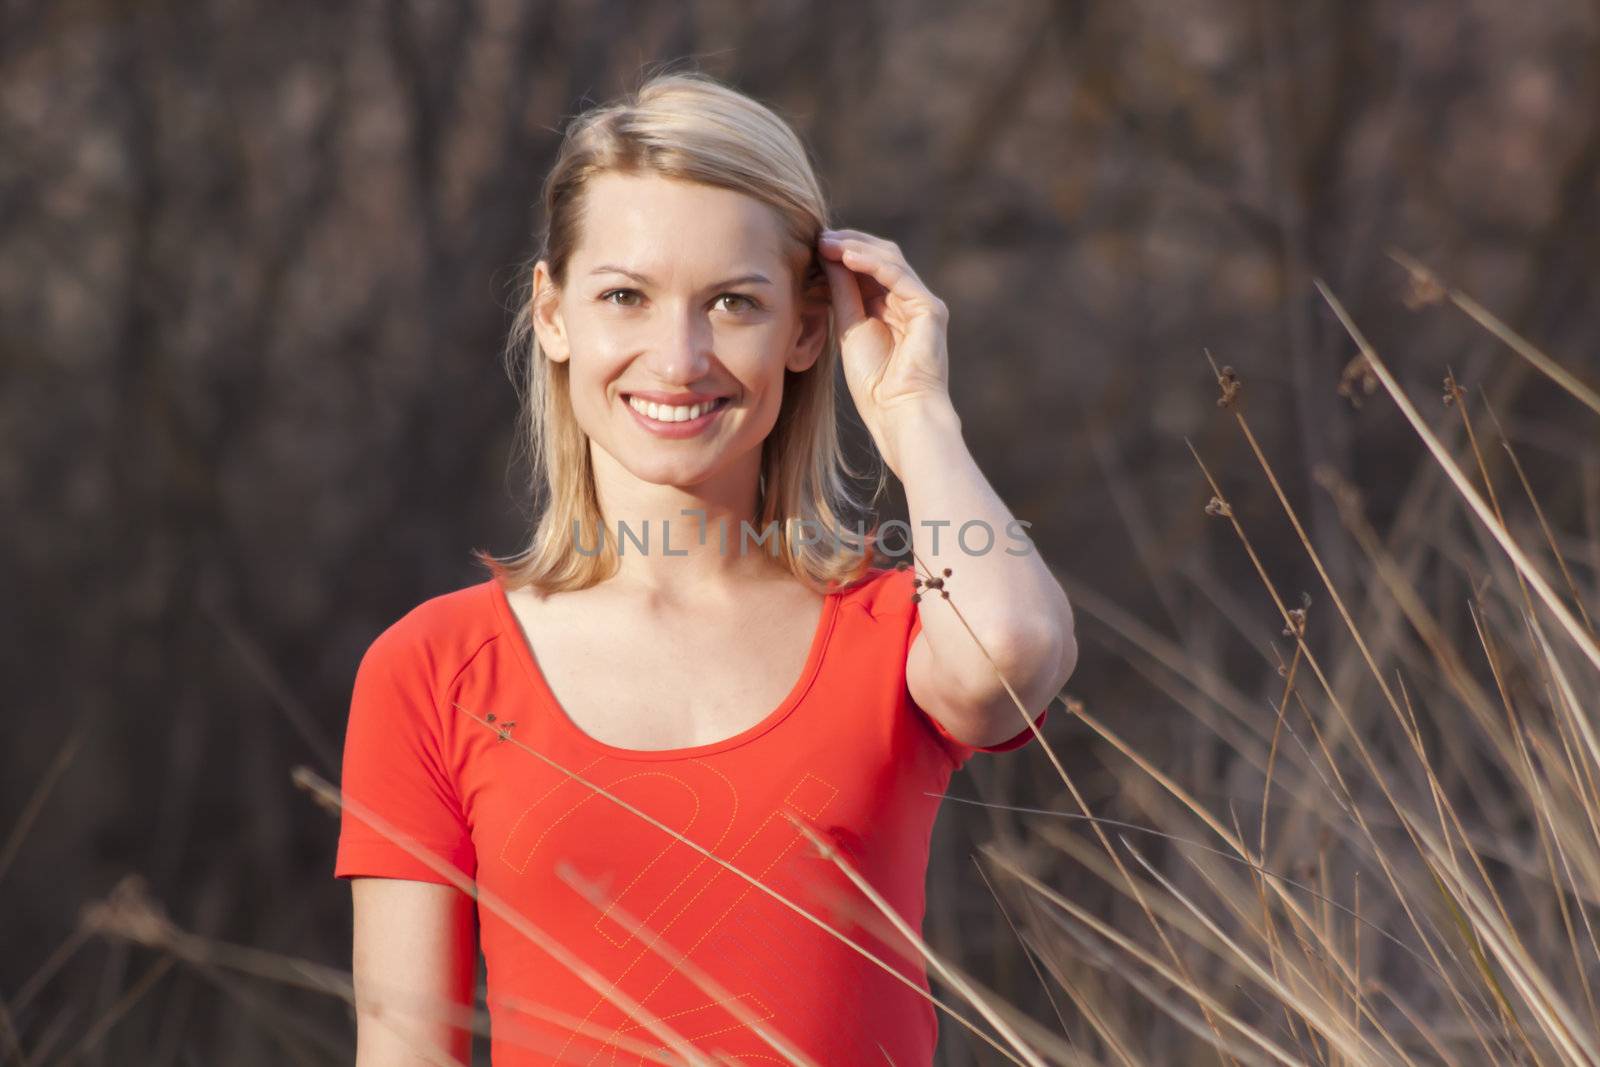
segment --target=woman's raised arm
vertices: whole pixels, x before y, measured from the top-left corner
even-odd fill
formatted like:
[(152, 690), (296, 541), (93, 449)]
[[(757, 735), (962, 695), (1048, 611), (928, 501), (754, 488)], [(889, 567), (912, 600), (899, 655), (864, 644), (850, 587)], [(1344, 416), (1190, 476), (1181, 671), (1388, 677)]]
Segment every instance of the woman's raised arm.
[[(399, 878), (357, 877), (351, 879), (353, 910), (353, 978), (357, 1020), (357, 1067), (408, 1067), (471, 1062), (471, 1031), (461, 1024), (473, 1006), (477, 953), (475, 901), (456, 886)], [(459, 1020), (448, 1017), (451, 1009), (463, 1014)], [(440, 1058), (441, 1051), (454, 1059)]]

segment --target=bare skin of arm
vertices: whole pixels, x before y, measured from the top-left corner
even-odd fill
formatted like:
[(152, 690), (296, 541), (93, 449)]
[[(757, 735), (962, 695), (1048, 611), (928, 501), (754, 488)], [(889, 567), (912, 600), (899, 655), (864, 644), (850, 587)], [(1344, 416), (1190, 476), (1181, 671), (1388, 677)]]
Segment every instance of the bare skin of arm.
[(473, 1007), (477, 952), (475, 901), (453, 886), (406, 879), (359, 877), (351, 879), (353, 910), (353, 977), (357, 1022), (356, 1067), (417, 1067), (471, 1062), (471, 1031), (445, 1015), (451, 1009), (464, 1013)]

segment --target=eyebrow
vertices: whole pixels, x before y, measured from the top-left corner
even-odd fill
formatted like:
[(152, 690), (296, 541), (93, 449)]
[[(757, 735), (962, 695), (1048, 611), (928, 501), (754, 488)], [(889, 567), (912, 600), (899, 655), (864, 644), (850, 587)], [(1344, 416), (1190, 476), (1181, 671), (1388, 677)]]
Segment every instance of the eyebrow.
[[(715, 283), (708, 288), (721, 288), (748, 283), (769, 285), (773, 284), (764, 274), (752, 272)], [(590, 276), (605, 273), (619, 273), (642, 284), (653, 284), (652, 279), (645, 275), (615, 265), (602, 265), (595, 268), (590, 272)]]

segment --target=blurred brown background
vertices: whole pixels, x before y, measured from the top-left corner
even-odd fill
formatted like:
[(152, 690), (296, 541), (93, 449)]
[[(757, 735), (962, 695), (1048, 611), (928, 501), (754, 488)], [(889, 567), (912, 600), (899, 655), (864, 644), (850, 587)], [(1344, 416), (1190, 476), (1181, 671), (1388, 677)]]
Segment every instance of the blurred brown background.
[[(633, 83), (647, 63), (696, 64), (780, 109), (812, 145), (842, 224), (893, 238), (951, 310), (952, 388), (973, 453), (1073, 592), (1104, 596), (1263, 694), (1278, 679), (1231, 625), (1271, 637), (1280, 627), (1235, 544), (1202, 513), (1208, 491), (1183, 438), (1221, 474), (1289, 589), (1316, 585), (1231, 423), (1218, 413), (1205, 348), (1240, 372), (1251, 420), (1338, 581), (1365, 582), (1313, 466), (1326, 463), (1361, 485), (1381, 530), (1400, 500), (1437, 492), (1440, 479), (1382, 395), (1355, 406), (1334, 392), (1353, 348), (1310, 283), (1319, 276), (1340, 296), (1427, 415), (1450, 432), (1438, 395), (1447, 364), (1467, 389), (1487, 391), (1551, 508), (1580, 505), (1574, 458), (1593, 471), (1593, 427), (1459, 312), (1408, 308), (1390, 244), (1422, 258), (1592, 382), (1600, 317), (1600, 5), (1582, 0), (1307, 0), (873, 3), (377, 2), (0, 2), (0, 589), (0, 656), (8, 689), (1, 751), (0, 998), (31, 994), (13, 1020), (22, 1043), (95, 1064), (348, 1063), (350, 1015), (335, 998), (179, 965), (145, 980), (160, 955), (112, 941), (71, 941), (79, 909), (136, 871), (179, 926), (225, 941), (348, 968), (349, 890), (331, 876), (336, 823), (289, 780), (298, 763), (334, 779), (354, 665), (375, 633), (421, 599), (479, 579), (469, 549), (513, 550), (527, 521), (510, 452), (514, 397), (499, 360), (516, 266), (534, 251), (538, 189), (565, 118)], [(1016, 823), (947, 803), (937, 840), (926, 932), (1009, 998), (1048, 1011), (969, 857), (973, 840), (1016, 833)], [(1214, 751), (1079, 613), (1083, 658), (1069, 688), (1158, 760), (1223, 780)], [(1035, 745), (1014, 757), (976, 759), (951, 792), (1051, 804), (1061, 788)], [(1094, 800), (1100, 760), (1059, 708), (1047, 730)], [(947, 1025), (944, 1063), (989, 1062)]]

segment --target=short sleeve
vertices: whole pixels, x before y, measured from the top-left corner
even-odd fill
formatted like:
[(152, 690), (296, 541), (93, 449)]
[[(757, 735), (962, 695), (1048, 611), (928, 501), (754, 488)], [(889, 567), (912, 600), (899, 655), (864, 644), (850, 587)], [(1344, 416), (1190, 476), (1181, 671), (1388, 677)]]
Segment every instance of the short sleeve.
[(367, 821), (347, 804), (342, 808), (334, 877), (379, 876), (452, 884), (450, 879), (399, 844), (397, 838), (451, 866), (470, 879), (476, 876), (476, 857), (469, 827), (448, 769), (425, 649), (392, 627), (370, 645), (357, 670), (351, 698), (342, 762), (342, 795), (389, 824), (385, 829)]
[[(911, 703), (916, 712), (924, 717), (936, 734), (955, 763), (955, 768), (960, 769), (977, 752), (996, 753), (1010, 751), (1023, 747), (1034, 737), (1033, 729), (1025, 726), (1015, 735), (995, 745), (978, 747), (969, 745), (955, 738), (939, 721), (920, 707), (913, 699)], [(908, 654), (912, 643), (922, 628), (919, 612), (913, 604), (911, 620), (906, 646)], [(1032, 721), (1041, 730), (1047, 718), (1049, 709), (1048, 704)]]

